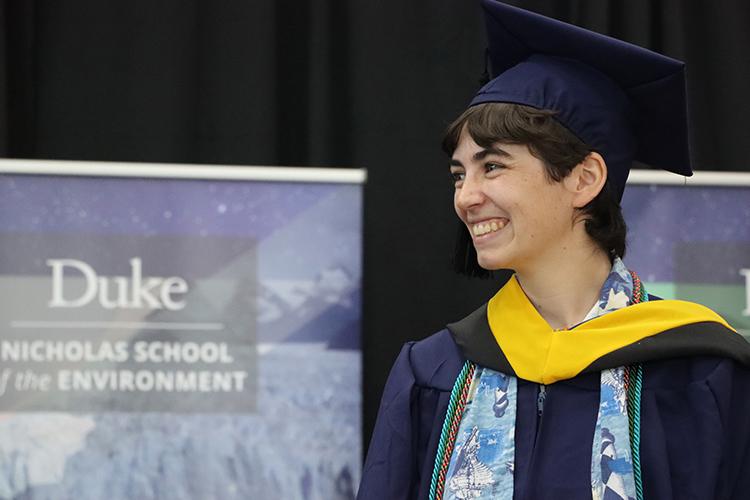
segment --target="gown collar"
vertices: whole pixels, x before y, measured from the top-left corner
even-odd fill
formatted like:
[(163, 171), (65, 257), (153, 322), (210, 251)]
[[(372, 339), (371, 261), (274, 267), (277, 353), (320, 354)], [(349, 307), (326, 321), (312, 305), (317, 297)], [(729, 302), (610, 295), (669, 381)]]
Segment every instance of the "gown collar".
[[(689, 302), (673, 300), (655, 300), (629, 306), (603, 314), (569, 329), (555, 330), (550, 327), (526, 296), (514, 275), (490, 301), (462, 320), (448, 326), (464, 356), (480, 365), (530, 381), (548, 384), (574, 377), (581, 373), (616, 367), (638, 362), (688, 355), (710, 354), (732, 357), (750, 366), (750, 345), (717, 314), (703, 306)], [(605, 283), (605, 288), (613, 289)]]

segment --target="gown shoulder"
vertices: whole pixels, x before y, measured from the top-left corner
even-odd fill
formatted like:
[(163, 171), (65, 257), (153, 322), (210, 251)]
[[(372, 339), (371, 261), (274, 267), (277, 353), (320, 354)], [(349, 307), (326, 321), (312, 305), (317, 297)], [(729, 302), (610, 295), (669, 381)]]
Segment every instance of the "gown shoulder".
[(440, 432), (453, 384), (465, 361), (448, 330), (444, 329), (420, 341), (409, 342), (404, 345), (392, 368), (385, 387), (364, 468), (357, 500), (404, 499), (423, 498), (429, 487), (429, 481)]

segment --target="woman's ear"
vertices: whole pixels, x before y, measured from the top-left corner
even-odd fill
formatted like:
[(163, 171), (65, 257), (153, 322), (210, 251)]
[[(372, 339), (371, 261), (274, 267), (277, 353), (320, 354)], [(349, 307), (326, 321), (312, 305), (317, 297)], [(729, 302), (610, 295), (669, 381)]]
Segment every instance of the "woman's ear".
[(573, 208), (582, 208), (595, 198), (603, 188), (607, 178), (607, 167), (603, 157), (598, 152), (591, 152), (577, 165), (565, 179), (566, 185), (572, 195)]

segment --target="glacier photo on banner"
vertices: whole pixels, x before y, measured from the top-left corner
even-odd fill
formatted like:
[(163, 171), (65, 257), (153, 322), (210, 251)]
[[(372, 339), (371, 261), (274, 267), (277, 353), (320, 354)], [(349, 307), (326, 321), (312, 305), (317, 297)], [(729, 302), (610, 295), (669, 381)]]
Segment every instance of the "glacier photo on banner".
[(639, 273), (649, 292), (666, 299), (680, 299), (701, 303), (718, 312), (740, 333), (750, 338), (750, 186), (689, 185), (653, 185), (632, 185), (627, 188), (623, 201), (623, 211), (629, 230), (627, 255), (625, 261), (629, 267)]
[(233, 499), (264, 498), (340, 500), (353, 498), (361, 469), (361, 185), (349, 183), (31, 175), (0, 174), (0, 499)]

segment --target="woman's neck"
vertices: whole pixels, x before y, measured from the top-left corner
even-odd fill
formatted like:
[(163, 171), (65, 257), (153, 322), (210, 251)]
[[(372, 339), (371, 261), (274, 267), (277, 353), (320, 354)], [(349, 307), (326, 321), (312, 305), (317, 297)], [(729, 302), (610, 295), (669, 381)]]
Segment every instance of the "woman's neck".
[(580, 323), (598, 300), (600, 290), (611, 270), (611, 263), (608, 256), (597, 248), (588, 247), (577, 252), (562, 255), (543, 264), (536, 263), (533, 270), (517, 270), (516, 277), (525, 293), (540, 314), (553, 329), (565, 329)]

